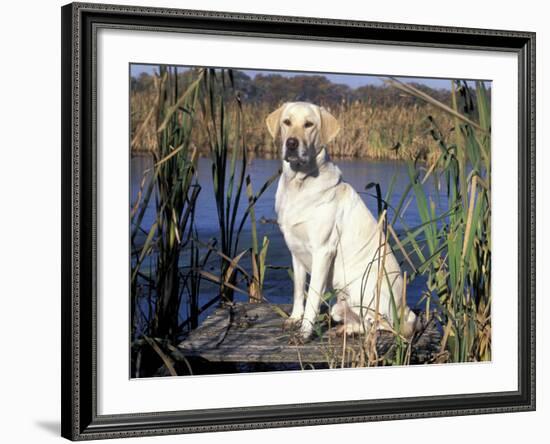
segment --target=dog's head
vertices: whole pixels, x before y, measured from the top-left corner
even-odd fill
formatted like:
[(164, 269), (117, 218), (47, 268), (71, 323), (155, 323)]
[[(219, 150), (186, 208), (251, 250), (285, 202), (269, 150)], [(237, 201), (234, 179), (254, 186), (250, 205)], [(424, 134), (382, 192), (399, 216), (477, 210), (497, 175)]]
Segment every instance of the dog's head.
[(290, 102), (284, 104), (267, 117), (266, 122), (269, 131), (274, 139), (281, 133), (282, 147), (282, 157), (284, 161), (288, 162), (293, 169), (298, 169), (315, 161), (316, 156), (322, 148), (336, 137), (339, 131), (340, 127), (335, 117), (322, 107), (304, 102)]

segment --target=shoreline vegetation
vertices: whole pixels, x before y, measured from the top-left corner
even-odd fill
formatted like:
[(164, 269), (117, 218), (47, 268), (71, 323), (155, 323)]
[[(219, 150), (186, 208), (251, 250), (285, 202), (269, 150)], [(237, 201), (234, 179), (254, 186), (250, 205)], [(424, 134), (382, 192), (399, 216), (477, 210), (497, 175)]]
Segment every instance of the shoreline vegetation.
[[(264, 303), (263, 286), (270, 278), (271, 266), (268, 262), (269, 236), (258, 237), (255, 206), (280, 175), (278, 171), (264, 183), (254, 183), (249, 174), (249, 152), (274, 153), (273, 144), (265, 142), (264, 112), (291, 98), (278, 91), (259, 88), (261, 102), (256, 102), (245, 81), (232, 69), (192, 69), (181, 73), (173, 66), (160, 66), (158, 75), (148, 76), (149, 86), (131, 79), (132, 155), (139, 147), (150, 146), (153, 165), (144, 172), (138, 194), (130, 203), (131, 259), (131, 377), (194, 374), (203, 363), (191, 362), (183, 355), (183, 367), (174, 366), (181, 353), (178, 347), (216, 306), (229, 308), (228, 330), (237, 326), (231, 313), (238, 302)], [(399, 251), (402, 257), (403, 279), (408, 284), (420, 276), (426, 283), (416, 309), (442, 333), (430, 363), (484, 362), (491, 359), (491, 123), (490, 93), (480, 81), (473, 90), (466, 81), (452, 81), (450, 92), (431, 95), (427, 90), (389, 78), (377, 101), (345, 100), (330, 89), (317, 98), (311, 90), (306, 98), (331, 108), (344, 126), (337, 151), (349, 157), (401, 159), (406, 162), (408, 186), (397, 192), (395, 175), (385, 189), (378, 183), (364, 184), (368, 199), (376, 200), (378, 222), (385, 235), (379, 249)], [(342, 340), (341, 361), (325, 363), (330, 368), (410, 364), (412, 339), (404, 337), (395, 297), (406, 301), (406, 285), (403, 294), (394, 296), (394, 322), (384, 326), (394, 338), (390, 353), (379, 356), (376, 345), (380, 333), (373, 327), (352, 341)], [(213, 193), (206, 196), (216, 205), (217, 233), (212, 239), (199, 238), (197, 227), (202, 223), (195, 216), (196, 201), (202, 190), (196, 169), (199, 154), (209, 158)], [(439, 211), (427, 188), (433, 183), (445, 192), (446, 210)], [(209, 301), (200, 296), (205, 284), (217, 286), (216, 294)], [(419, 226), (406, 226), (406, 214), (413, 210), (421, 219)], [(233, 370), (210, 365), (205, 372), (238, 372), (243, 367), (236, 364)], [(322, 295), (325, 310), (336, 300), (335, 291)], [(145, 223), (145, 212), (154, 208), (152, 223)], [(387, 278), (381, 265), (377, 286)], [(323, 330), (314, 334), (323, 348)], [(405, 229), (397, 234), (393, 227), (399, 222)], [(318, 322), (331, 328), (329, 317)], [(385, 321), (378, 314), (374, 324)], [(300, 368), (316, 368), (301, 362)], [(280, 310), (281, 322), (288, 314)], [(290, 263), (286, 268), (292, 280)]]
[[(331, 144), (329, 153), (333, 159), (397, 160), (419, 160), (430, 163), (438, 156), (438, 149), (433, 145), (432, 122), (437, 121), (439, 129), (446, 134), (453, 129), (453, 117), (434, 105), (387, 84), (380, 86), (369, 85), (357, 88), (334, 83), (322, 75), (285, 77), (278, 74), (261, 75), (251, 78), (241, 71), (232, 71), (233, 79), (242, 111), (242, 134), (248, 159), (256, 157), (270, 159), (279, 158), (278, 148), (265, 129), (265, 117), (285, 101), (303, 100), (324, 106), (337, 118), (341, 126), (340, 134)], [(148, 155), (159, 150), (154, 110), (158, 102), (158, 76), (142, 73), (137, 77), (131, 77), (130, 107), (132, 111), (130, 122), (132, 155)], [(195, 117), (196, 123), (191, 142), (200, 157), (209, 157), (207, 125), (200, 115)], [(450, 107), (452, 106), (452, 91), (443, 89), (433, 89), (424, 85), (412, 84), (415, 89)], [(178, 90), (183, 91), (193, 82), (194, 70), (174, 72)], [(476, 100), (476, 89), (460, 87), (456, 91), (464, 100), (465, 108), (474, 109), (473, 104)]]

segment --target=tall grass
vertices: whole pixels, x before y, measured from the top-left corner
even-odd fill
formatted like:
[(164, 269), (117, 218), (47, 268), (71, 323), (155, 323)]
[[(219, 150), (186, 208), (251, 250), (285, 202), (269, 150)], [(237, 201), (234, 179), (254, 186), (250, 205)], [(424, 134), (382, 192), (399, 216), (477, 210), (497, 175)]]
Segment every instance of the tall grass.
[[(491, 162), (490, 108), (483, 82), (476, 82), (477, 102), (466, 114), (460, 114), (456, 88), (468, 88), (465, 82), (452, 82), (453, 106), (449, 107), (429, 97), (412, 87), (395, 81), (389, 82), (406, 93), (432, 103), (453, 118), (454, 126), (451, 131), (443, 131), (434, 117), (430, 117), (432, 142), (440, 149), (437, 158), (425, 172), (421, 173), (414, 162), (408, 162), (410, 184), (394, 211), (395, 219), (404, 222), (404, 212), (409, 210), (407, 203), (413, 200), (422, 223), (419, 227), (409, 227), (398, 241), (401, 248), (405, 248), (408, 256), (416, 258), (419, 264), (410, 277), (427, 276), (427, 288), (423, 296), (426, 316), (436, 316), (443, 327), (443, 337), (440, 349), (443, 359), (454, 362), (491, 360)], [(446, 191), (448, 212), (437, 215), (436, 204), (428, 194), (425, 185), (431, 175), (437, 176), (436, 184)]]
[[(235, 89), (232, 70), (207, 69), (201, 82), (202, 92), (204, 99), (201, 103), (202, 127), (207, 135), (203, 145), (208, 146), (211, 163), (214, 196), (216, 204), (220, 237), (220, 276), (214, 279), (220, 286), (220, 298), (227, 303), (233, 301), (234, 292), (238, 287), (239, 273), (246, 279), (250, 301), (260, 302), (265, 268), (265, 258), (268, 242), (264, 240), (261, 254), (258, 248), (256, 223), (254, 209), (255, 203), (278, 176), (278, 171), (263, 184), (258, 193), (254, 194), (250, 177), (247, 174), (247, 142), (243, 126), (243, 110), (241, 101)], [(249, 217), (251, 217), (252, 239), (252, 274), (244, 272), (243, 267), (236, 267), (247, 250), (239, 251), (239, 244), (244, 226)], [(247, 206), (239, 211), (242, 206), (241, 198), (247, 192)]]
[[(254, 207), (257, 201), (278, 176), (278, 171), (254, 192), (252, 181), (247, 172), (247, 143), (241, 130), (242, 110), (238, 97), (233, 89), (232, 71), (196, 70), (192, 81), (181, 91), (176, 68), (161, 67), (159, 75), (153, 79), (157, 95), (148, 102), (150, 109), (142, 123), (134, 129), (132, 144), (151, 127), (154, 128), (157, 149), (151, 153), (153, 166), (145, 171), (137, 197), (131, 208), (131, 232), (132, 254), (131, 269), (132, 337), (136, 339), (142, 335), (176, 342), (186, 331), (197, 327), (200, 314), (218, 301), (232, 302), (235, 290), (248, 295), (250, 300), (257, 302), (262, 301), (262, 287), (266, 271), (267, 237), (259, 247)], [(195, 214), (197, 201), (201, 188), (195, 173), (198, 151), (192, 137), (199, 127), (208, 135), (204, 142), (209, 151), (214, 195), (210, 196), (216, 204), (219, 230), (217, 238), (206, 242), (199, 239)], [(201, 283), (205, 279), (219, 285), (219, 293), (209, 301), (201, 300)], [(252, 248), (239, 249), (244, 226), (251, 217)], [(207, 265), (212, 255), (219, 259), (219, 272), (210, 272)], [(154, 220), (150, 226), (145, 225), (146, 213), (154, 205)], [(251, 273), (247, 272), (240, 263), (247, 256), (252, 262)], [(182, 304), (187, 304), (187, 319), (181, 319)]]
[[(340, 123), (342, 128), (337, 139), (330, 144), (330, 155), (335, 159), (374, 159), (405, 160), (419, 158), (432, 162), (439, 152), (431, 142), (430, 129), (430, 122), (426, 120), (426, 115), (434, 115), (444, 131), (448, 131), (454, 124), (452, 117), (431, 103), (424, 106), (413, 105), (404, 107), (398, 104), (390, 106), (379, 107), (363, 101), (345, 101), (329, 108)], [(243, 137), (246, 142), (246, 155), (250, 157), (277, 158), (278, 152), (265, 128), (264, 119), (260, 116), (266, 116), (273, 110), (271, 106), (264, 103), (258, 104), (240, 103), (241, 120), (238, 126), (234, 124), (230, 126), (227, 136), (233, 138)], [(147, 91), (132, 93), (132, 128), (138, 128), (141, 122), (146, 124), (140, 133), (133, 129), (133, 152), (151, 152), (157, 150), (156, 140), (149, 135), (154, 132), (154, 125), (147, 117), (153, 99)], [(192, 136), (201, 156), (209, 157), (211, 136), (207, 129), (211, 123), (211, 116), (204, 114), (197, 118), (197, 124)], [(242, 154), (238, 146), (238, 155)], [(223, 97), (217, 96), (218, 101)], [(227, 101), (227, 94), (223, 99)]]
[[(182, 298), (179, 263), (180, 255), (184, 248), (190, 245), (194, 221), (193, 216), (194, 207), (200, 190), (199, 186), (193, 182), (197, 152), (191, 145), (191, 135), (199, 91), (199, 81), (194, 83), (180, 95), (177, 87), (173, 82), (177, 75), (176, 69), (170, 70), (162, 66), (157, 80), (158, 90), (158, 97), (155, 102), (158, 151), (153, 153), (153, 166), (146, 172), (138, 198), (133, 207), (131, 217), (133, 255), (131, 281), (133, 309), (134, 314), (140, 299), (140, 279), (153, 284), (154, 294), (148, 294), (154, 301), (154, 313), (148, 321), (148, 335), (175, 340), (179, 332), (179, 315)], [(145, 213), (152, 198), (155, 203), (155, 216), (153, 224), (149, 227), (142, 226)], [(146, 272), (142, 268), (145, 258), (157, 263)], [(137, 240), (145, 236), (143, 244), (139, 246)], [(201, 71), (199, 79), (204, 75)]]

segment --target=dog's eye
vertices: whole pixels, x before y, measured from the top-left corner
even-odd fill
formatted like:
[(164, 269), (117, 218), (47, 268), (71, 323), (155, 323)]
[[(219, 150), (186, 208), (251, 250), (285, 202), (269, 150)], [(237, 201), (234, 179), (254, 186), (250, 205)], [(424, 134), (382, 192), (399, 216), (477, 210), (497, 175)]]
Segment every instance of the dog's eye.
[(308, 121), (304, 124), (305, 129), (306, 128), (309, 128), (313, 126), (313, 123)]
[(287, 126), (290, 126), (291, 125), (291, 121), (289, 119), (285, 119), (284, 121), (283, 119), (283, 124)]

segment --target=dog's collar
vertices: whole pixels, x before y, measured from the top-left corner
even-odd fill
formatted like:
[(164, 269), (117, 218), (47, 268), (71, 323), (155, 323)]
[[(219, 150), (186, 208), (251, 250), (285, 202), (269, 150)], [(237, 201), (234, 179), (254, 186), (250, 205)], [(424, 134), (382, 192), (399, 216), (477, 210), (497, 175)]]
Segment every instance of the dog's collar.
[[(309, 171), (311, 172), (304, 173), (303, 176), (297, 177), (298, 180), (303, 183), (307, 178), (311, 177), (313, 171)], [(321, 145), (319, 149), (316, 151), (315, 155), (316, 159), (318, 155), (324, 150), (326, 151), (327, 145)], [(317, 162), (317, 170), (319, 169), (321, 165), (320, 166)], [(323, 164), (325, 163), (324, 161)]]

